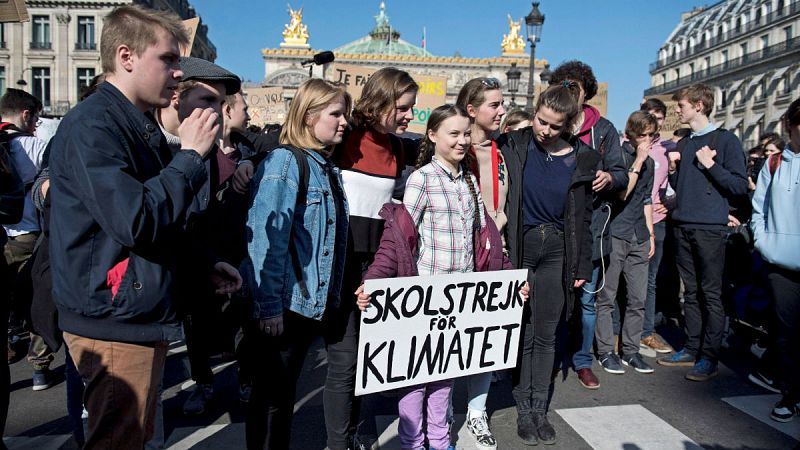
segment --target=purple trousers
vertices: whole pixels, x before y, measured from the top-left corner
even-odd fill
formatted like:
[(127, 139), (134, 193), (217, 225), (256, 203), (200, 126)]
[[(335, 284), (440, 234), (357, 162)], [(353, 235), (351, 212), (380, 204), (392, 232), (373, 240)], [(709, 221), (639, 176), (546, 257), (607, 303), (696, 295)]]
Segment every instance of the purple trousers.
[[(402, 449), (419, 449), (424, 446), (425, 436), (427, 435), (429, 446), (436, 449), (447, 449), (450, 445), (450, 440), (448, 422), (448, 409), (450, 392), (452, 387), (452, 380), (442, 380), (412, 387), (405, 390), (399, 401), (399, 437)], [(423, 432), (423, 418), (427, 418), (425, 432)], [(423, 413), (427, 403), (427, 415)]]

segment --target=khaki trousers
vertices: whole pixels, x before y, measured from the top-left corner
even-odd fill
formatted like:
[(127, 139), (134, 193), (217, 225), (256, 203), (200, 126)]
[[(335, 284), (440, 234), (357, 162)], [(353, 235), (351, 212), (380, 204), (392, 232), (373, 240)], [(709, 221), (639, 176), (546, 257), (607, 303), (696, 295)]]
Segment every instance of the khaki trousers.
[(84, 402), (89, 414), (88, 433), (84, 450), (101, 449), (132, 449), (141, 450), (153, 434), (158, 388), (162, 378), (167, 348), (167, 342), (139, 344), (106, 341), (82, 337), (64, 331), (64, 339), (80, 375), (86, 385)]

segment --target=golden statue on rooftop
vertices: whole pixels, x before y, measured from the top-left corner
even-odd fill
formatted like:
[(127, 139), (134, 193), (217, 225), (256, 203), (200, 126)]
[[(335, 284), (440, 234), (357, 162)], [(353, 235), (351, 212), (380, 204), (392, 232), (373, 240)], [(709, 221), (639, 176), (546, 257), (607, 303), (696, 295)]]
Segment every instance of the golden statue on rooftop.
[(303, 11), (303, 7), (296, 11), (292, 9), (291, 5), (287, 5), (291, 20), (289, 24), (286, 24), (283, 33), (284, 41), (279, 45), (282, 47), (309, 48), (308, 40), (309, 36), (306, 25), (302, 24)]
[(518, 22), (513, 20), (508, 14), (509, 31), (508, 35), (504, 35), (501, 45), (504, 56), (524, 56), (525, 52), (525, 42), (520, 35), (522, 20)]

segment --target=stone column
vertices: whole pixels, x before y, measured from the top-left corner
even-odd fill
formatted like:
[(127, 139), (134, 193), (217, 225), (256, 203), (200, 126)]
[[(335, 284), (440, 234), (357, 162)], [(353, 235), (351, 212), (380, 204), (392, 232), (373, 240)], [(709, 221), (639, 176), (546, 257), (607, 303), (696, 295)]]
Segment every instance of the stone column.
[[(67, 10), (63, 10), (55, 13), (56, 26), (53, 32), (53, 47), (55, 55), (55, 59), (53, 67), (51, 71), (51, 82), (52, 90), (51, 95), (52, 105), (54, 108), (61, 102), (69, 102), (70, 105), (74, 105), (77, 100), (76, 95), (71, 88), (75, 83), (71, 83), (75, 76), (70, 59), (73, 49), (69, 47), (72, 43), (70, 37), (70, 29), (69, 25), (71, 18)], [(59, 111), (59, 114), (64, 114), (65, 111)]]

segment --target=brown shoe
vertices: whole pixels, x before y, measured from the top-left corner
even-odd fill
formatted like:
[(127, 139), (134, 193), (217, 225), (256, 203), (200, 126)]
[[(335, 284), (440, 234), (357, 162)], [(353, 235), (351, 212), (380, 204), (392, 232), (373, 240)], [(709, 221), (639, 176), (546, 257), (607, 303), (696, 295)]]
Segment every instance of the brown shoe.
[(577, 370), (577, 374), (579, 381), (584, 388), (590, 389), (594, 390), (599, 388), (600, 384), (598, 379), (590, 368), (585, 368)]
[(674, 350), (670, 345), (665, 342), (662, 337), (655, 333), (654, 333), (640, 341), (640, 345), (649, 348), (658, 353), (670, 353)]

